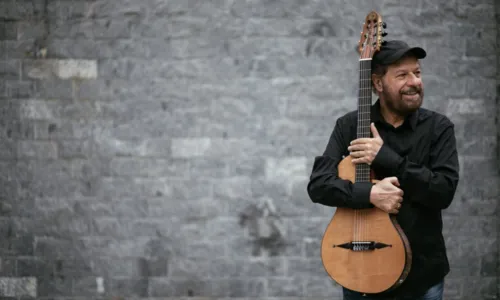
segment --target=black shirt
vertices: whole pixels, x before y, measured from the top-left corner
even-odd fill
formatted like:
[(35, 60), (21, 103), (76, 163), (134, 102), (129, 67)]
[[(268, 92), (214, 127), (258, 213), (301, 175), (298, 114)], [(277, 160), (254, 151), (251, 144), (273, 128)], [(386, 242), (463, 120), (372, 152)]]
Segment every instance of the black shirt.
[[(402, 125), (396, 128), (385, 121), (380, 113), (380, 99), (371, 108), (371, 118), (384, 142), (371, 166), (378, 180), (392, 176), (396, 176), (404, 193), (402, 206), (397, 216), (397, 220), (408, 238), (412, 252), (412, 263), (410, 272), (404, 283), (390, 295), (402, 295), (421, 294), (438, 282), (449, 272), (449, 264), (442, 232), (442, 220), (441, 211), (450, 205), (454, 196), (459, 179), (459, 167), (453, 123), (444, 115), (422, 108), (407, 117)], [(372, 182), (352, 182), (338, 178), (337, 166), (344, 156), (350, 155), (347, 148), (352, 140), (357, 139), (357, 111), (352, 111), (339, 118), (336, 123), (323, 155), (315, 157), (312, 171), (307, 189), (312, 202), (334, 207), (367, 208), (374, 206), (369, 201)]]

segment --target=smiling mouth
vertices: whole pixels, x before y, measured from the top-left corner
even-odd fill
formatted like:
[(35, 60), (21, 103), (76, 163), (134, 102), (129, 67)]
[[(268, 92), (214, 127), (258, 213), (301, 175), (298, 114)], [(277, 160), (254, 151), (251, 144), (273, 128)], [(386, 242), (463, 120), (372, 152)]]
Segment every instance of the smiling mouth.
[(406, 95), (410, 95), (410, 96), (419, 94), (420, 93), (416, 91), (412, 91), (410, 92), (404, 92), (401, 94)]

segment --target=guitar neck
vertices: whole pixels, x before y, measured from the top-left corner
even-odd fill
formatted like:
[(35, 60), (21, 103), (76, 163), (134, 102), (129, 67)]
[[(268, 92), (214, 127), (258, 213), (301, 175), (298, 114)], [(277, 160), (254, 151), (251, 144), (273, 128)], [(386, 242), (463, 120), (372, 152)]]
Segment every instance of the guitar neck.
[[(372, 93), (371, 78), (371, 57), (366, 59), (360, 59), (359, 64), (359, 72), (360, 76), (359, 81), (359, 91), (357, 111), (357, 138), (367, 138), (371, 136), (370, 124), (371, 120)], [(357, 164), (355, 172), (355, 182), (370, 182), (370, 166), (367, 164)]]

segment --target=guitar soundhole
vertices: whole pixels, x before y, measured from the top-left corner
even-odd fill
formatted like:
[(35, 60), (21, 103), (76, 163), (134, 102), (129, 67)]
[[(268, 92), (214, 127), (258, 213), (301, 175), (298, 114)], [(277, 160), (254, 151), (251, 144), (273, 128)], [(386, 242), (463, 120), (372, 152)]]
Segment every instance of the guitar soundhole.
[(371, 251), (377, 249), (381, 249), (387, 247), (392, 247), (392, 245), (390, 245), (383, 243), (371, 241), (357, 241), (355, 242), (350, 242), (338, 245), (333, 245), (334, 248), (337, 247), (346, 249), (354, 251)]

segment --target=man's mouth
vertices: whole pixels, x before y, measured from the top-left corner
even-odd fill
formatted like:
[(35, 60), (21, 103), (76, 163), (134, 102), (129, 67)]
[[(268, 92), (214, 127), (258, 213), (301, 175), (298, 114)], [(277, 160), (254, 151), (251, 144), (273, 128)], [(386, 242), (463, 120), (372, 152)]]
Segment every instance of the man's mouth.
[(413, 90), (411, 91), (402, 92), (402, 94), (407, 95), (415, 95), (419, 93), (418, 91)]

